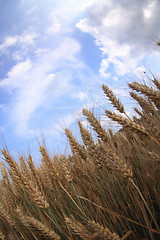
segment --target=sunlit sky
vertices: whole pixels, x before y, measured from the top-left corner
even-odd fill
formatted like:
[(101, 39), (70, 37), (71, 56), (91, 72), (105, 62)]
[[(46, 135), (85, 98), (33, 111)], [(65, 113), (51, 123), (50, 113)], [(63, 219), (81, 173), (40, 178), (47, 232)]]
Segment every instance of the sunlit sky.
[[(54, 150), (64, 149), (66, 145), (64, 136), (62, 138), (64, 127), (72, 128), (77, 119), (81, 118), (80, 113), (83, 107), (89, 107), (98, 104), (95, 99), (100, 98), (102, 92), (100, 87), (102, 83), (108, 84), (117, 93), (120, 98), (124, 98), (126, 89), (127, 82), (133, 81), (137, 78), (145, 78), (144, 73), (149, 70), (153, 72), (156, 76), (160, 76), (159, 63), (160, 65), (160, 49), (155, 43), (160, 40), (160, 1), (158, 0), (83, 0), (6, 0), (0, 0), (0, 137), (1, 149), (5, 143), (11, 152), (23, 152), (36, 148), (37, 142), (37, 137), (40, 141), (42, 135)], [(129, 105), (127, 111), (130, 112)], [(103, 99), (101, 103), (103, 106)]]

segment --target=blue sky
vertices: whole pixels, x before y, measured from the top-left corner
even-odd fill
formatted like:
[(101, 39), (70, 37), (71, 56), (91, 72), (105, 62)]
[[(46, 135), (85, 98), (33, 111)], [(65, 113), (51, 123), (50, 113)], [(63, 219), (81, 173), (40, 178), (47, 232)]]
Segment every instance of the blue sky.
[[(81, 112), (82, 108), (106, 104), (100, 88), (102, 83), (108, 84), (126, 104), (127, 112), (131, 112), (130, 106), (127, 99), (126, 86), (127, 82), (133, 81), (137, 78), (146, 78), (144, 71), (151, 70), (158, 78), (160, 74), (159, 66), (160, 62), (160, 50), (156, 43), (160, 38), (160, 30), (159, 26), (160, 18), (159, 12), (160, 8), (160, 0), (132, 0), (128, 1), (108, 0), (45, 0), (4, 0), (0, 0), (0, 142), (2, 147), (5, 142), (12, 153), (24, 153), (33, 149), (38, 149), (36, 138), (41, 139), (42, 134), (54, 152), (65, 149), (67, 143), (63, 133), (65, 127), (73, 129), (77, 119), (81, 118)], [(105, 125), (110, 124), (105, 118)]]

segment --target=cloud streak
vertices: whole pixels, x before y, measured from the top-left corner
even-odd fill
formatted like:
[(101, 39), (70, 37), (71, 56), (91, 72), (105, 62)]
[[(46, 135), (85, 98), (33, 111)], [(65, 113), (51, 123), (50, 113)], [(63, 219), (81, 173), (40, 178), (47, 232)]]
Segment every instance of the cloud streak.
[[(0, 81), (0, 87), (8, 91), (14, 96), (14, 100), (10, 104), (8, 110), (10, 122), (15, 125), (15, 130), (17, 134), (22, 135), (26, 134), (30, 127), (30, 123), (34, 118), (34, 112), (40, 107), (44, 108), (45, 104), (50, 105), (55, 102), (64, 95), (69, 96), (72, 88), (76, 90), (72, 82), (75, 72), (85, 67), (79, 62), (76, 56), (80, 50), (80, 46), (74, 39), (70, 38), (64, 38), (62, 43), (55, 49), (45, 49), (45, 51), (39, 51), (36, 61), (33, 62), (32, 60), (28, 59), (26, 61), (20, 62), (13, 66), (11, 70), (8, 73), (6, 78)], [(84, 94), (80, 93), (78, 97), (82, 99)]]

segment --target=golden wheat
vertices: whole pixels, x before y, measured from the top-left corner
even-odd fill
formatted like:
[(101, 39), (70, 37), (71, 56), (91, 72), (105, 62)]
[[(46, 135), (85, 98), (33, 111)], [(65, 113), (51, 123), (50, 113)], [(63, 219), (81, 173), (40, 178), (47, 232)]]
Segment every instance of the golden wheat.
[[(121, 103), (110, 89), (104, 85), (102, 88), (114, 107), (122, 114), (117, 114), (107, 110), (105, 111), (108, 117), (122, 126), (122, 129), (116, 132), (110, 129), (105, 129), (91, 111), (84, 109), (82, 112), (88, 122), (95, 132), (91, 133), (91, 129), (85, 128), (80, 121), (78, 123), (81, 139), (76, 139), (68, 128), (64, 130), (70, 144), (71, 152), (69, 156), (60, 154), (50, 157), (45, 146), (40, 146), (40, 152), (42, 156), (41, 163), (36, 169), (31, 155), (26, 158), (22, 156), (19, 157), (20, 165), (14, 160), (6, 149), (2, 150), (2, 159), (9, 164), (8, 170), (5, 166), (4, 162), (1, 162), (1, 171), (2, 179), (0, 183), (0, 233), (6, 240), (11, 239), (15, 240), (22, 239), (28, 240), (51, 239), (75, 240), (80, 239), (127, 239), (129, 240), (150, 239), (154, 240), (159, 239), (160, 234), (159, 223), (159, 211), (160, 207), (159, 192), (160, 161), (159, 157), (160, 153), (160, 129), (159, 123), (160, 117), (158, 107), (160, 84), (158, 80), (153, 77), (152, 81), (156, 90), (145, 85), (133, 83), (130, 88), (139, 93), (132, 92), (130, 96), (137, 101), (138, 106), (135, 110), (139, 117), (132, 116), (133, 121), (127, 116)], [(142, 108), (141, 112), (138, 107)], [(80, 143), (82, 139), (83, 144)]]
[(95, 232), (97, 237), (102, 237), (103, 239), (105, 238), (107, 240), (120, 240), (119, 236), (115, 233), (113, 233), (106, 227), (104, 227), (98, 223), (92, 220), (93, 221), (88, 221), (88, 226)]
[(75, 220), (71, 220), (71, 219), (67, 217), (66, 216), (65, 221), (74, 232), (75, 234), (79, 236), (84, 240), (90, 240), (91, 238), (91, 234), (87, 231), (86, 227), (79, 222), (74, 219)]
[(160, 109), (160, 92), (158, 90), (154, 90), (154, 89), (142, 84), (136, 83), (138, 82), (134, 82), (130, 84), (128, 84), (130, 88), (137, 91), (138, 92), (140, 92), (145, 95), (155, 104), (158, 109)]
[(111, 89), (109, 89), (109, 87), (103, 84), (102, 87), (104, 91), (104, 92), (111, 102), (116, 109), (120, 112), (125, 114), (124, 106), (122, 104), (119, 99), (116, 98), (118, 97), (116, 97)]

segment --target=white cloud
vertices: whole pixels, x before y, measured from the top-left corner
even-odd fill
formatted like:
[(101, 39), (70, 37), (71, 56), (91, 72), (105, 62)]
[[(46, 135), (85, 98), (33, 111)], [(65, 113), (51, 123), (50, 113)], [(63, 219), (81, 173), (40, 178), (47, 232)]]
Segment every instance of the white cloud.
[(34, 43), (34, 41), (37, 36), (38, 35), (34, 32), (30, 32), (29, 30), (25, 30), (21, 37), (20, 35), (19, 38), (19, 43), (22, 44), (33, 45)]
[(32, 65), (31, 61), (28, 58), (26, 61), (18, 63), (7, 73), (7, 77), (1, 81), (0, 82), (0, 87), (2, 87), (7, 86), (9, 89), (14, 87), (20, 87), (24, 82), (24, 81), (28, 80), (29, 74), (29, 70), (31, 69)]
[(102, 62), (101, 62), (99, 71), (102, 76), (106, 78), (107, 78), (111, 75), (108, 73), (106, 73), (106, 72), (109, 66), (109, 63), (107, 59), (102, 59)]
[(81, 100), (81, 101), (86, 100), (88, 95), (87, 92), (81, 91), (78, 92), (73, 94), (72, 95), (73, 98)]
[(148, 19), (152, 17), (152, 14), (154, 14), (155, 6), (156, 8), (156, 2), (158, 1), (153, 0), (152, 1), (151, 0), (145, 8), (144, 7), (143, 13), (145, 18)]
[(143, 79), (146, 72), (146, 68), (141, 66), (139, 67), (137, 67), (134, 71), (133, 73), (136, 74), (134, 75), (141, 79)]
[(4, 42), (0, 45), (0, 49), (6, 48), (12, 46), (16, 44), (18, 40), (18, 36), (17, 35), (15, 36), (9, 36), (5, 38)]
[(56, 33), (60, 32), (61, 28), (61, 24), (62, 25), (60, 21), (60, 19), (56, 18), (58, 17), (52, 16), (52, 23), (47, 29), (47, 33), (52, 34), (58, 34)]
[(22, 34), (22, 35), (6, 36), (2, 44), (0, 44), (0, 54), (3, 53), (5, 53), (10, 47), (17, 46), (25, 47), (31, 45), (35, 44), (34, 43), (34, 41), (37, 36), (37, 34), (29, 29), (27, 30), (25, 30)]
[[(78, 22), (76, 26), (82, 31), (88, 33), (93, 36), (96, 40), (97, 45), (101, 50), (105, 58), (101, 63), (100, 72), (104, 77), (106, 73), (108, 64), (114, 64), (115, 70), (117, 74), (122, 75), (128, 72), (132, 71), (137, 67), (138, 61), (142, 59), (157, 50), (153, 46), (154, 39), (153, 32), (160, 35), (160, 30), (159, 25), (160, 17), (159, 12), (160, 6), (160, 2), (157, 0), (152, 1), (148, 0), (124, 1), (126, 0), (118, 1), (119, 0), (108, 1), (98, 0), (88, 8), (87, 11), (86, 17), (82, 19)], [(156, 40), (155, 43), (156, 46)]]
[[(8, 73), (6, 78), (0, 81), (0, 87), (6, 87), (3, 89), (9, 90), (14, 97), (8, 109), (9, 120), (11, 124), (14, 124), (14, 128), (17, 134), (21, 136), (25, 136), (30, 130), (30, 121), (33, 120), (34, 113), (40, 106), (45, 107), (43, 106), (49, 107), (55, 101), (65, 94), (69, 94), (72, 87), (71, 81), (74, 75), (72, 76), (73, 72), (85, 66), (81, 65), (75, 55), (80, 51), (80, 46), (74, 39), (70, 38), (64, 38), (57, 49), (45, 49), (45, 51), (41, 51), (42, 49), (38, 51), (37, 59), (34, 62), (29, 59), (25, 61), (16, 64)], [(82, 93), (79, 97), (83, 98)], [(44, 113), (40, 111), (42, 115)], [(16, 94), (14, 93), (16, 90)]]
[[(51, 11), (48, 17), (48, 26), (46, 30), (46, 34), (53, 35), (57, 34), (58, 33), (60, 35), (68, 33), (73, 31), (73, 23), (75, 26), (75, 18), (76, 20), (78, 16), (84, 12), (86, 8), (92, 4), (93, 4), (94, 0), (87, 1), (87, 5), (86, 2), (86, 0), (74, 1), (76, 0), (68, 0), (66, 1), (62, 0), (58, 0)], [(48, 5), (46, 0), (46, 9)], [(52, 9), (50, 5), (49, 10)]]

